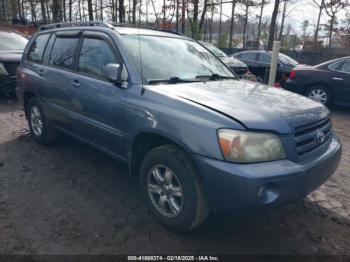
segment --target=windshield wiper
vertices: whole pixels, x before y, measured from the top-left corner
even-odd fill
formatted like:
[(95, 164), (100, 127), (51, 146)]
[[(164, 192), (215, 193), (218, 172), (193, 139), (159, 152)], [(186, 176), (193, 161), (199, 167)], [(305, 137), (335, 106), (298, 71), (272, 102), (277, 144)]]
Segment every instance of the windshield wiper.
[(196, 82), (200, 82), (200, 80), (196, 79), (184, 79), (177, 77), (171, 77), (168, 79), (153, 79), (147, 80), (148, 82), (148, 84), (166, 83), (172, 84), (181, 83), (187, 83)]
[(217, 74), (214, 74), (210, 75), (200, 75), (196, 76), (196, 79), (206, 79), (213, 80), (230, 79), (238, 79), (237, 77), (233, 76), (224, 76)]

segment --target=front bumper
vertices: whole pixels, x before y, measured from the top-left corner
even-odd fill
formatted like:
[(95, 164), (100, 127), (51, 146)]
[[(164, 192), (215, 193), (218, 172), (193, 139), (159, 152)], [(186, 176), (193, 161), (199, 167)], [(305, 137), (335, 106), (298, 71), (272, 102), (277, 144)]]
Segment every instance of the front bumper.
[(230, 212), (239, 209), (247, 209), (277, 205), (303, 198), (317, 188), (329, 178), (337, 168), (341, 158), (341, 145), (338, 138), (334, 136), (327, 150), (321, 155), (307, 162), (302, 163), (295, 163), (288, 160), (282, 160), (262, 163), (250, 164), (235, 164), (217, 160), (197, 155), (194, 156), (201, 179), (211, 207), (214, 212)]

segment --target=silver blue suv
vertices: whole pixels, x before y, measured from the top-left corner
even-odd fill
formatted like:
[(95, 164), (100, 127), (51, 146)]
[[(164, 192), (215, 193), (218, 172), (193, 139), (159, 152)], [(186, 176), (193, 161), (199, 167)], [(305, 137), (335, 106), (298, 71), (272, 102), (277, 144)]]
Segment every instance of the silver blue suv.
[(26, 48), (17, 75), (17, 94), (23, 106), (33, 138), (41, 144), (51, 144), (60, 133), (71, 136), (128, 165), (132, 177), (139, 179), (144, 198), (153, 214), (163, 224), (178, 231), (188, 231), (202, 223), (210, 212), (219, 213), (279, 205), (304, 197), (328, 179), (337, 167), (341, 157), (341, 144), (332, 129), (329, 111), (322, 105), (306, 98), (290, 92), (239, 79), (218, 59), (207, 49), (199, 43), (180, 35), (168, 32), (117, 26), (99, 22), (51, 24), (44, 27), (31, 39)]

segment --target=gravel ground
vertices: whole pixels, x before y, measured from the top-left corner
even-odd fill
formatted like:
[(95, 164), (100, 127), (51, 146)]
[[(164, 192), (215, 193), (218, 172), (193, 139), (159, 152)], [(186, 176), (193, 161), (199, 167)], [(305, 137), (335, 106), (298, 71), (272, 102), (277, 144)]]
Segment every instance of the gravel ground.
[(67, 138), (61, 138), (54, 146), (44, 147), (36, 144), (28, 134), (26, 122), (16, 103), (10, 104), (4, 99), (0, 100), (0, 254), (198, 254), (337, 254), (350, 255), (350, 109), (338, 109), (333, 112), (333, 125), (341, 139), (344, 147), (343, 159), (336, 173), (329, 181), (303, 201), (277, 210), (232, 218), (214, 218), (193, 232), (182, 234), (173, 233), (159, 225), (146, 210), (138, 192), (137, 184), (128, 177), (126, 167), (96, 151)]

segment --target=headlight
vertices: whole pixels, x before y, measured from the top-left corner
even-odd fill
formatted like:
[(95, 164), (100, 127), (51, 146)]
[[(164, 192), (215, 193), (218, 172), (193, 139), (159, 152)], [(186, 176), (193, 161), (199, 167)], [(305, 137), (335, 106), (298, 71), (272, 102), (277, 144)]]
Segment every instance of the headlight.
[(8, 73), (3, 64), (4, 63), (0, 63), (0, 75), (8, 75)]
[(226, 161), (241, 163), (261, 162), (268, 161), (277, 160), (286, 158), (285, 152), (282, 144), (280, 139), (277, 135), (270, 133), (250, 132), (228, 129), (220, 129), (218, 132), (219, 141), (222, 152)]

